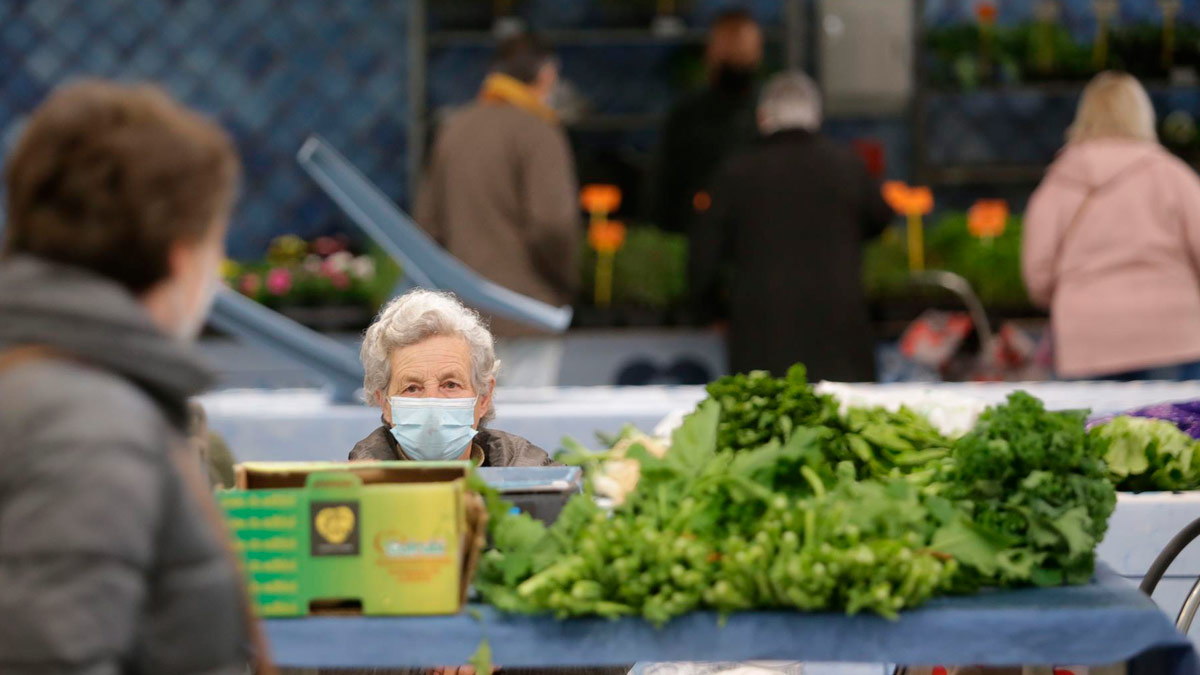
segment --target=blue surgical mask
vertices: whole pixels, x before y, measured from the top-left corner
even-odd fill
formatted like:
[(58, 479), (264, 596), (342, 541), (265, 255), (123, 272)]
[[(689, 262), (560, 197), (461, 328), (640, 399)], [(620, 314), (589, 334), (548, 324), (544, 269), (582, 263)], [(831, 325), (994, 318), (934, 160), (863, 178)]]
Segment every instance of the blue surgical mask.
[(466, 451), (478, 431), (473, 426), (477, 398), (430, 398), (390, 397), (392, 422), (391, 433), (400, 445), (405, 455), (414, 460), (429, 461), (456, 460)]

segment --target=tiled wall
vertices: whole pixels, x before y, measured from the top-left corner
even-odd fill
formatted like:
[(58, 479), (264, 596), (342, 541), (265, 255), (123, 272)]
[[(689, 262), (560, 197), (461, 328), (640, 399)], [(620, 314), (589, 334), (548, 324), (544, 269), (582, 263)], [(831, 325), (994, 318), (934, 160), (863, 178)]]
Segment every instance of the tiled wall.
[(273, 236), (286, 231), (312, 236), (346, 227), (340, 212), (298, 167), (293, 157), (308, 133), (323, 134), (396, 201), (405, 201), (406, 81), (408, 73), (405, 44), (407, 0), (0, 0), (0, 154), (10, 148), (23, 118), (53, 87), (72, 78), (93, 76), (156, 81), (184, 101), (216, 117), (236, 138), (246, 169), (246, 181), (230, 244), (231, 255), (244, 257), (260, 254)]

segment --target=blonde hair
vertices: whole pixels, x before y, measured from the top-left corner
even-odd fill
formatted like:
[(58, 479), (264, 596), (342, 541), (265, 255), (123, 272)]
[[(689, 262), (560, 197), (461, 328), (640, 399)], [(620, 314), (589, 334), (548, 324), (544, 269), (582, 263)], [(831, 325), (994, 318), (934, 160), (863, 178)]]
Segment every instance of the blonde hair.
[(1147, 92), (1135, 77), (1127, 74), (1109, 71), (1098, 74), (1084, 89), (1075, 118), (1067, 133), (1068, 143), (1077, 143), (1102, 138), (1120, 138), (1156, 142), (1155, 113)]

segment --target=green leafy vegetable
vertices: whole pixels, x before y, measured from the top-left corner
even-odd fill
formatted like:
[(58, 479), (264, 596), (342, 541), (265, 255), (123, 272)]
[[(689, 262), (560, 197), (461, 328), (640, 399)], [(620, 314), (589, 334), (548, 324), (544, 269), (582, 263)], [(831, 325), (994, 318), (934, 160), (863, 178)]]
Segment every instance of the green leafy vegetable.
[(1112, 478), (1118, 489), (1131, 491), (1176, 490), (1188, 490), (1200, 487), (1200, 453), (1194, 440), (1170, 421), (1147, 418), (1121, 416), (1091, 430), (1092, 442), (1101, 447)]
[[(940, 486), (942, 496), (956, 502), (983, 539), (1009, 540), (1007, 564), (982, 562), (974, 556), (964, 560), (978, 576), (970, 582), (977, 584), (1021, 585), (1031, 583), (1085, 583), (1094, 569), (1094, 548), (1102, 538), (1116, 500), (1114, 487), (1108, 480), (1106, 466), (1084, 430), (1084, 412), (1047, 412), (1039, 400), (1023, 392), (1012, 393), (1006, 405), (984, 411), (975, 429), (954, 443), (952, 462)], [(944, 535), (941, 543), (962, 544), (962, 538)]]
[[(658, 625), (702, 607), (725, 612), (762, 608), (873, 612), (888, 618), (939, 593), (968, 592), (981, 586), (1076, 583), (1088, 579), (1116, 497), (1098, 447), (1089, 441), (1082, 413), (1052, 413), (1026, 393), (1013, 394), (1006, 405), (987, 410), (973, 431), (952, 443), (911, 410), (851, 409), (839, 415), (832, 399), (814, 394), (800, 366), (780, 380), (761, 373), (722, 379), (709, 387), (710, 395), (674, 434), (669, 452), (658, 458), (633, 438), (621, 439), (611, 456), (638, 461), (640, 480), (611, 513), (586, 494), (574, 496), (550, 528), (489, 503), (494, 548), (483, 555), (476, 584), (486, 600), (506, 611), (574, 616), (640, 616)], [(602, 454), (584, 466), (600, 470), (607, 458)]]

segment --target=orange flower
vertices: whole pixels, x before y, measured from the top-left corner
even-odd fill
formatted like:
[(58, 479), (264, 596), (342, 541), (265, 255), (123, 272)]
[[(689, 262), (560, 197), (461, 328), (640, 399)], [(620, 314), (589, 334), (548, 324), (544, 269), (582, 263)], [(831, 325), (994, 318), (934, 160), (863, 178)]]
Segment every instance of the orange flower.
[(910, 213), (914, 213), (920, 215), (927, 215), (931, 213), (933, 209), (934, 203), (932, 192), (929, 187), (910, 187)]
[(1004, 232), (1009, 214), (1009, 208), (1005, 200), (979, 200), (968, 210), (968, 230), (974, 236), (981, 238), (992, 238), (1001, 236)]
[(606, 220), (601, 220), (592, 223), (589, 227), (588, 240), (591, 247), (599, 253), (615, 253), (623, 246), (626, 234), (626, 227), (621, 222)]
[(882, 194), (886, 202), (898, 213), (904, 215), (927, 215), (933, 210), (933, 198), (932, 193), (928, 187), (911, 187), (899, 181), (886, 181), (882, 187)]
[(621, 201), (621, 191), (617, 186), (608, 184), (590, 184), (583, 187), (580, 193), (580, 199), (583, 209), (588, 212), (594, 214), (600, 213), (605, 214), (611, 214), (619, 208)]
[(998, 11), (996, 5), (991, 2), (980, 2), (976, 8), (976, 15), (980, 23), (985, 24), (994, 24), (996, 20)]

